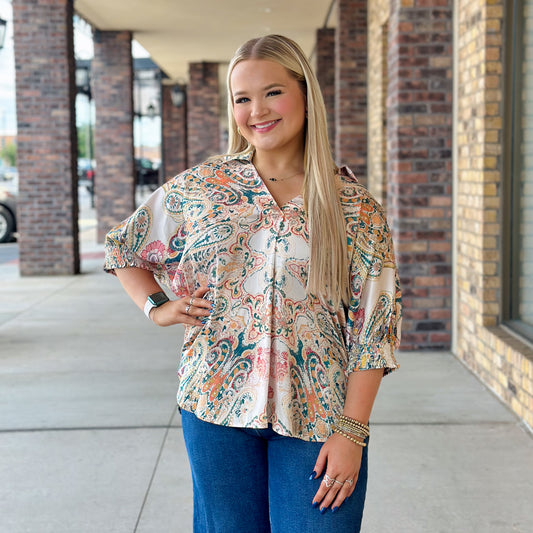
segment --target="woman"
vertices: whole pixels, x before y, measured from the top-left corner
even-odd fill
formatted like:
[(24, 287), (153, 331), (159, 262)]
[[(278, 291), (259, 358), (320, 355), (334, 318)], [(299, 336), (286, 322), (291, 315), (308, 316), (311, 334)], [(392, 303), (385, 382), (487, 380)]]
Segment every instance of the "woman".
[[(288, 38), (272, 35), (244, 43), (229, 65), (229, 153), (187, 170), (157, 190), (127, 221), (108, 233), (106, 269), (115, 273), (130, 296), (159, 327), (183, 323), (186, 329), (180, 364), (178, 398), (194, 485), (194, 532), (354, 532), (360, 529), (366, 489), (368, 422), (382, 376), (398, 366), (392, 352), (399, 345), (400, 295), (390, 236), (383, 211), (347, 168), (337, 169), (329, 151), (324, 104), (317, 81), (300, 47)], [(172, 290), (176, 298), (168, 302), (153, 276)]]

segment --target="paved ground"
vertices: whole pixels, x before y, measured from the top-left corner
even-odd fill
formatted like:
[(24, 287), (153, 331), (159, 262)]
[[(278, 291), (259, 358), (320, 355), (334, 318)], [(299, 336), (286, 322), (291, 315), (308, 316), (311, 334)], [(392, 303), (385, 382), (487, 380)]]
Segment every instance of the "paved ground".
[[(82, 246), (84, 274), (75, 277), (19, 278), (15, 262), (0, 264), (0, 533), (187, 533), (191, 531), (192, 500), (190, 476), (180, 429), (180, 420), (174, 406), (177, 354), (181, 339), (181, 328), (157, 329), (122, 293), (117, 280), (101, 272), (102, 247), (95, 245), (91, 225), (85, 225)], [(369, 489), (363, 531), (369, 533), (529, 533), (533, 531), (533, 440), (513, 415), (449, 353), (400, 353), (402, 368), (384, 380), (374, 411), (370, 457)]]

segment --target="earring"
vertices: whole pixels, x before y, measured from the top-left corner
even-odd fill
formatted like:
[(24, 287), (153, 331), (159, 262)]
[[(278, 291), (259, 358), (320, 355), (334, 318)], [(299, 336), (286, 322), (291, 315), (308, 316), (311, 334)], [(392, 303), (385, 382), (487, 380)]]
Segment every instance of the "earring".
[(242, 134), (239, 127), (237, 127), (237, 130), (240, 136), (241, 135), (242, 137)]

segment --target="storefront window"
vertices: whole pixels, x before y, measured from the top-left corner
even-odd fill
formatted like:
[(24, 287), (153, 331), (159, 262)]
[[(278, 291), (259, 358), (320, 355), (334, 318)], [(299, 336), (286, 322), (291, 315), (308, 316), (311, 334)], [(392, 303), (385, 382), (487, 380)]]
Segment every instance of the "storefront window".
[(509, 325), (533, 341), (533, 0), (515, 0), (512, 4), (511, 22), (512, 38), (512, 52), (510, 57), (512, 73), (512, 84), (508, 93), (511, 99), (511, 125), (509, 132), (511, 139), (509, 150), (510, 163), (509, 167), (510, 175), (509, 204), (510, 255), (509, 302), (508, 311)]

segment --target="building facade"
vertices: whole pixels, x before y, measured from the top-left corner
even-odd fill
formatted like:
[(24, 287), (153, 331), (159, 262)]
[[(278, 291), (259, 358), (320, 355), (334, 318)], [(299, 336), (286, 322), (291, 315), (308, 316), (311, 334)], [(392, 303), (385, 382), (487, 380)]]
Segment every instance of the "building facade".
[(498, 0), (383, 0), (369, 3), (368, 70), (368, 187), (385, 204), (395, 236), (405, 301), (404, 348), (436, 348), (449, 346), (457, 357), (532, 429), (533, 425), (533, 171), (530, 153), (532, 124), (533, 78), (529, 69), (533, 56), (533, 2), (529, 0), (510, 1)]
[[(329, 8), (324, 27), (317, 27), (313, 57), (326, 101), (331, 147), (339, 164), (349, 164), (386, 209), (399, 263), (405, 308), (402, 347), (406, 350), (450, 350), (532, 429), (533, 425), (533, 161), (529, 153), (533, 128), (533, 78), (528, 67), (533, 60), (533, 0), (340, 0), (323, 2)], [(66, 274), (79, 272), (76, 215), (74, 152), (73, 99), (71, 0), (13, 0), (19, 109), (19, 171), (22, 194), (21, 274)], [(95, 28), (95, 63), (99, 69), (93, 90), (95, 97), (98, 177), (97, 206), (99, 238), (132, 207), (134, 193), (131, 92), (131, 61), (126, 60), (131, 44), (131, 27), (109, 32)], [(188, 85), (181, 80), (176, 92), (170, 79), (162, 90), (162, 141), (164, 157), (174, 174), (209, 155), (222, 152), (220, 63), (190, 60)], [(52, 53), (62, 73), (43, 85), (37, 73), (48, 74), (43, 67)], [(42, 152), (49, 155), (37, 187), (35, 155)], [(47, 31), (34, 38), (27, 25), (37, 17)], [(50, 206), (46, 201), (50, 184), (62, 191)], [(49, 234), (49, 227), (57, 228), (44, 255), (39, 251)], [(35, 117), (47, 118), (46, 135)], [(35, 205), (42, 225), (34, 227)], [(56, 220), (59, 209), (67, 210), (60, 223)]]

